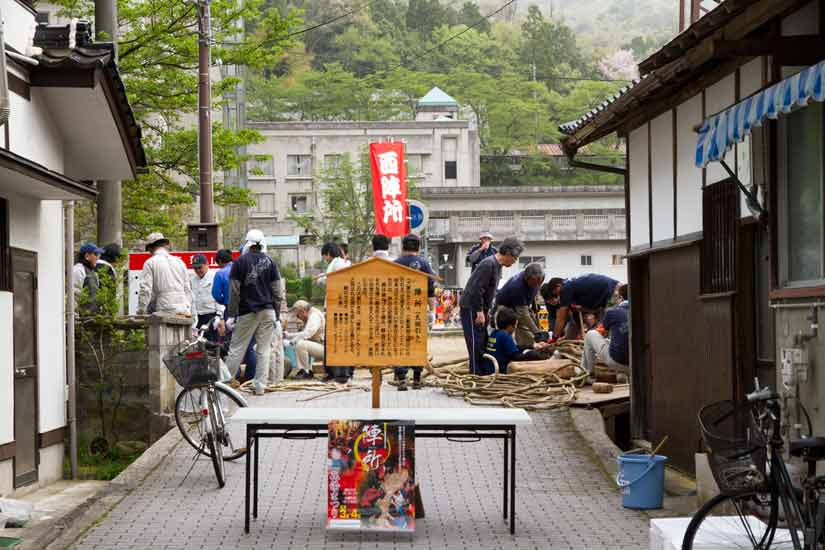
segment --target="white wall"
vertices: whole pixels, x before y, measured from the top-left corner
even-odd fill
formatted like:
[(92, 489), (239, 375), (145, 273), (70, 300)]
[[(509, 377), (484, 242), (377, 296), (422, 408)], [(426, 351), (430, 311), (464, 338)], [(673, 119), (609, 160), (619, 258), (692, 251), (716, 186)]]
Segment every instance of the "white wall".
[(65, 363), (64, 296), (64, 268), (62, 206), (61, 201), (41, 201), (40, 245), (38, 251), (38, 309), (39, 431), (46, 432), (66, 425), (65, 393), (66, 375)]
[(652, 194), (653, 238), (655, 242), (674, 238), (673, 181), (673, 128), (672, 111), (667, 111), (651, 121), (652, 161)]
[[(735, 91), (735, 76), (732, 72), (731, 74), (709, 87), (705, 91), (705, 96), (706, 116), (712, 116), (734, 105), (736, 96)], [(706, 185), (710, 185), (729, 176), (719, 162), (712, 162), (706, 167), (707, 173)], [(734, 154), (730, 150), (725, 156), (723, 160), (733, 169), (734, 163)]]
[[(14, 438), (13, 409), (13, 333), (9, 330), (0, 330), (0, 444), (11, 442)], [(13, 320), (13, 296), (11, 292), (0, 291), (0, 327), (11, 327)]]
[(10, 246), (36, 252), (40, 246), (40, 200), (9, 194), (3, 194), (0, 186), (0, 194), (9, 199), (10, 227)]
[(629, 240), (631, 247), (650, 245), (649, 226), (648, 162), (648, 128), (646, 124), (630, 132), (628, 139), (629, 171), (630, 215)]
[(678, 105), (677, 112), (677, 193), (676, 201), (678, 205), (677, 218), (677, 236), (685, 235), (702, 231), (702, 170), (695, 166), (695, 155), (697, 136), (694, 130), (695, 126), (702, 122), (701, 93)]
[(11, 109), (9, 124), (10, 138), (10, 150), (15, 153), (42, 165), (51, 170), (62, 173), (64, 168), (63, 159), (63, 141), (47, 108), (40, 89), (33, 87), (31, 91), (31, 102), (14, 93), (10, 93)]

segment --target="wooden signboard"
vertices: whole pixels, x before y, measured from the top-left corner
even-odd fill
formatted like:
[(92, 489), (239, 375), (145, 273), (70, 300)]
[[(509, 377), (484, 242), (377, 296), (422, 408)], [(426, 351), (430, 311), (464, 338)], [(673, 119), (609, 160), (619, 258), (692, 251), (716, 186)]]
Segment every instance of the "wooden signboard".
[(387, 366), (425, 366), (427, 359), (427, 274), (387, 260), (372, 258), (366, 261), (329, 274), (326, 286), (326, 365), (331, 366), (354, 366), (358, 367)]
[(427, 291), (428, 275), (384, 259), (372, 258), (363, 262), (329, 274), (326, 285), (326, 366), (368, 367), (373, 369), (373, 405), (378, 406), (380, 382), (380, 368), (398, 366), (425, 366), (427, 361)]

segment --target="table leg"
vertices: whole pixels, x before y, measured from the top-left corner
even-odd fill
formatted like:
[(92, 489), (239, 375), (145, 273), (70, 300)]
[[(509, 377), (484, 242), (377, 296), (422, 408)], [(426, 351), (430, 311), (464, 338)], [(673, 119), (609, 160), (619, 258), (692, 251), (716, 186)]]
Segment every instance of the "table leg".
[(246, 448), (247, 450), (245, 458), (245, 519), (244, 530), (247, 535), (250, 529), (250, 488), (251, 466), (251, 459), (250, 454), (252, 451), (252, 440), (249, 427), (246, 428)]
[(503, 463), (504, 472), (503, 481), (503, 518), (507, 520), (508, 514), (508, 473), (509, 455), (508, 451), (509, 449), (509, 429), (507, 435), (503, 440), (504, 444), (503, 446), (504, 450)]
[(516, 483), (516, 430), (515, 426), (511, 426), (511, 442), (510, 483), (510, 533), (514, 535), (515, 533), (515, 505)]
[(258, 484), (259, 476), (259, 447), (260, 441), (257, 432), (255, 433), (254, 452), (254, 460), (253, 505), (253, 518), (257, 519), (258, 515), (258, 504), (259, 482)]

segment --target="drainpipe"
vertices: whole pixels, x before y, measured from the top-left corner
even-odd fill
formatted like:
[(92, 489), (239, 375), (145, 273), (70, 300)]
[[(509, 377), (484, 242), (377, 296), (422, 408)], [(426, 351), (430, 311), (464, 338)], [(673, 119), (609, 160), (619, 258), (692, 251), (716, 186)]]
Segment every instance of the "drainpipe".
[(66, 313), (66, 341), (67, 395), (67, 422), (69, 430), (69, 448), (71, 472), (71, 479), (76, 480), (78, 471), (77, 452), (76, 376), (75, 353), (75, 306), (73, 276), (74, 224), (74, 201), (64, 201), (64, 246)]
[(0, 45), (2, 45), (2, 55), (0, 55), (0, 126), (7, 123), (10, 115), (10, 102), (8, 84), (5, 50), (4, 27), (4, 23), (2, 17), (2, 13), (0, 13)]

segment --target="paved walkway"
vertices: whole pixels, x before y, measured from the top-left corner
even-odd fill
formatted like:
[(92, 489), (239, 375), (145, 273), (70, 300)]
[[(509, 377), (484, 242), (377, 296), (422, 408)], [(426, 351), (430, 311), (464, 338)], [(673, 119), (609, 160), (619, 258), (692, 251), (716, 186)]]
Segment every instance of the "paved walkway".
[[(566, 410), (531, 414), (534, 425), (519, 430), (517, 464), (517, 533), (513, 539), (501, 514), (502, 442), (493, 440), (464, 444), (426, 438), (416, 442), (416, 476), (420, 484), (427, 519), (419, 520), (415, 534), (339, 533), (325, 532), (325, 440), (297, 441), (264, 440), (261, 449), (261, 496), (258, 520), (252, 523), (250, 535), (243, 534), (244, 462), (227, 463), (227, 487), (218, 490), (210, 462), (200, 459), (186, 478), (192, 462), (192, 449), (182, 443), (139, 488), (126, 497), (76, 544), (75, 548), (104, 550), (151, 549), (383, 549), (387, 548), (470, 549), (647, 549), (647, 518), (642, 514), (621, 508), (619, 493), (605, 475), (574, 428)], [(299, 403), (311, 393), (297, 392), (253, 398), (252, 406), (281, 406), (318, 407), (369, 406), (369, 393), (352, 392)], [(400, 393), (385, 385), (381, 404), (390, 407), (461, 407), (467, 404), (433, 389)]]

